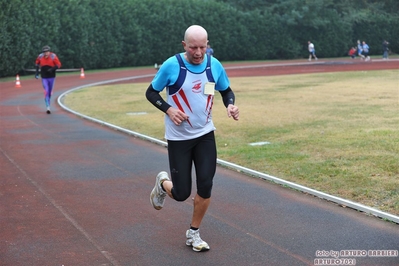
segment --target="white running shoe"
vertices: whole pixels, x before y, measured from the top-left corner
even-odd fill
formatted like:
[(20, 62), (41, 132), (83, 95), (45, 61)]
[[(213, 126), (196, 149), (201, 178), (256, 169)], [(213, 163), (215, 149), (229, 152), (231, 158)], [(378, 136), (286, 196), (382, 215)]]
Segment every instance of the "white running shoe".
[(49, 106), (48, 105), (46, 113), (49, 114), (51, 114), (51, 111)]
[(167, 194), (162, 188), (161, 184), (163, 181), (170, 180), (168, 175), (166, 172), (162, 171), (157, 175), (155, 185), (151, 192), (150, 197), (150, 201), (153, 207), (157, 210), (159, 210), (163, 208), (165, 198)]
[(195, 231), (191, 229), (190, 229), (186, 231), (186, 239), (187, 237), (186, 244), (188, 246), (192, 246), (192, 249), (197, 252), (204, 251), (208, 251), (210, 248), (208, 244), (200, 238), (199, 229)]

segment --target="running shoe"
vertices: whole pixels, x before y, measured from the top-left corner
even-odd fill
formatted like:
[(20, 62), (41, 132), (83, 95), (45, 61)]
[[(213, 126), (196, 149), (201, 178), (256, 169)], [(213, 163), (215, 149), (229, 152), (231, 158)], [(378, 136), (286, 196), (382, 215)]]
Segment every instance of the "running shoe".
[(151, 192), (150, 197), (150, 201), (152, 205), (156, 210), (159, 210), (163, 208), (165, 198), (167, 194), (162, 188), (161, 183), (167, 180), (170, 180), (168, 175), (166, 172), (162, 171), (157, 175), (155, 185)]
[(206, 251), (208, 251), (210, 248), (208, 244), (200, 238), (199, 229), (198, 230), (194, 230), (190, 229), (186, 231), (186, 239), (187, 237), (186, 244), (188, 246), (192, 246), (192, 249), (197, 252)]

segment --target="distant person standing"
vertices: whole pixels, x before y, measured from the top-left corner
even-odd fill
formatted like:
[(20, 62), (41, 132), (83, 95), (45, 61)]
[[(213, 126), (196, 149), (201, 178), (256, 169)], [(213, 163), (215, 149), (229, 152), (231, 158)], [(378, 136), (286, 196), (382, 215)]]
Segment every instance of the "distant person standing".
[(316, 57), (316, 53), (314, 45), (311, 41), (308, 41), (308, 47), (309, 55), (309, 59), (307, 60), (311, 61), (312, 57), (314, 57), (316, 61), (317, 60), (319, 59)]
[(56, 70), (61, 67), (61, 63), (56, 54), (51, 52), (50, 51), (50, 47), (47, 45), (42, 48), (42, 53), (38, 55), (38, 56), (35, 62), (36, 68), (35, 78), (38, 79), (39, 77), (39, 67), (41, 72), (42, 83), (45, 94), (45, 102), (47, 111), (47, 115), (51, 113), (50, 108), (50, 101), (55, 81), (56, 74)]
[(213, 56), (214, 52), (213, 47), (212, 49), (210, 44), (207, 45), (206, 53), (207, 55), (212, 56)]
[(363, 51), (363, 47), (359, 39), (357, 42), (357, 48), (358, 56), (362, 59), (364, 59), (365, 58), (362, 53)]
[(369, 54), (368, 56), (369, 52), (369, 48), (370, 49), (368, 45), (367, 45), (365, 41), (363, 41), (362, 44), (362, 50), (363, 48), (362, 54), (365, 59), (365, 61), (369, 61), (370, 59)]
[(385, 39), (382, 44), (383, 54), (383, 59), (386, 60), (388, 59), (388, 55), (389, 47), (388, 49), (389, 41), (388, 43)]

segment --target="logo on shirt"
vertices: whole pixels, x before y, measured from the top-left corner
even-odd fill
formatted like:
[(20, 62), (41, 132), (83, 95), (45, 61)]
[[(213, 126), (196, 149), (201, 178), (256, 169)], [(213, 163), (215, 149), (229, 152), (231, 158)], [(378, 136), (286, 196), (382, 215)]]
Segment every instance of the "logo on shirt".
[(201, 91), (202, 83), (200, 82), (196, 83), (192, 88), (192, 92), (195, 93), (200, 93)]

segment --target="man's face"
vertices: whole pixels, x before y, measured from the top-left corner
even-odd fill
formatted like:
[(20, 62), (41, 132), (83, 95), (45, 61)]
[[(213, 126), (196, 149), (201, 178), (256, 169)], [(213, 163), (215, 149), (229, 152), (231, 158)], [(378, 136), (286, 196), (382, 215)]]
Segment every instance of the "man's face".
[(49, 56), (50, 52), (51, 51), (46, 51), (44, 52), (43, 52), (45, 57), (47, 58)]
[(184, 48), (186, 52), (186, 60), (190, 63), (196, 65), (200, 64), (203, 62), (206, 51), (208, 41), (206, 37), (206, 36), (201, 37), (201, 36), (198, 37), (194, 36), (190, 36), (187, 40), (182, 42)]

